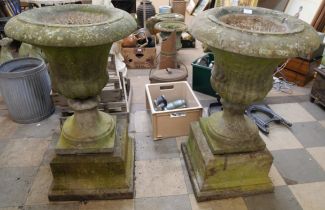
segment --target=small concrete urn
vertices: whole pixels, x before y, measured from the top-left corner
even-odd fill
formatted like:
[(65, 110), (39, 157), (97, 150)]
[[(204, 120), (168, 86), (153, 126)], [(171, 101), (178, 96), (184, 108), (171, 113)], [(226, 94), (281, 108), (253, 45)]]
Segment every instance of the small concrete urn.
[(273, 191), (273, 186), (268, 176), (273, 159), (260, 136), (257, 126), (244, 114), (245, 108), (254, 102), (262, 101), (272, 86), (272, 75), (277, 66), (289, 58), (303, 55), (312, 51), (319, 46), (319, 37), (313, 28), (303, 21), (276, 11), (260, 8), (238, 7), (222, 7), (205, 11), (194, 18), (189, 32), (209, 47), (215, 55), (215, 64), (210, 81), (213, 88), (222, 98), (224, 111), (215, 113), (208, 118), (201, 118), (199, 122), (192, 123), (189, 141), (181, 146), (186, 162), (197, 200), (204, 200), (246, 195)]
[(128, 138), (126, 121), (119, 120), (103, 112), (97, 111), (98, 96), (108, 80), (106, 69), (109, 51), (112, 43), (129, 35), (136, 29), (136, 22), (129, 14), (119, 9), (90, 5), (63, 5), (30, 10), (10, 19), (5, 28), (6, 36), (37, 46), (43, 50), (50, 65), (50, 73), (52, 82), (58, 92), (68, 98), (68, 104), (74, 111), (74, 115), (68, 118), (64, 123), (60, 137), (55, 149), (56, 155), (50, 164), (54, 180), (49, 195), (49, 200), (74, 200), (124, 198), (133, 196), (133, 183), (134, 153), (133, 140)]

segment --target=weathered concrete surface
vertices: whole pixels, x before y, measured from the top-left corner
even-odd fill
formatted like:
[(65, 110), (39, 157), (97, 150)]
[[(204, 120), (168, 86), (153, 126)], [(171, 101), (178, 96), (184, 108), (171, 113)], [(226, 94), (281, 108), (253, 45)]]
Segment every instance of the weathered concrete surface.
[(117, 127), (114, 151), (110, 153), (74, 155), (58, 155), (52, 160), (50, 164), (53, 177), (53, 182), (49, 194), (49, 198), (51, 201), (60, 200), (85, 200), (108, 199), (133, 198), (134, 188), (134, 140), (128, 137), (127, 130), (127, 122), (124, 118), (117, 121)]
[[(273, 79), (272, 75), (277, 66), (283, 59), (260, 58), (242, 55), (212, 48), (216, 58), (215, 66), (210, 79), (212, 86), (219, 94), (222, 98), (224, 111), (211, 116), (201, 124), (211, 148), (215, 154), (220, 154), (236, 152), (240, 152), (255, 151), (263, 149), (265, 145), (260, 136), (257, 126), (249, 119), (243, 115), (247, 106), (256, 101), (262, 101), (272, 87)], [(216, 146), (218, 144), (218, 150)]]
[(68, 102), (69, 106), (75, 111), (73, 115), (67, 118), (63, 125), (61, 135), (55, 150), (57, 154), (71, 154), (94, 153), (99, 153), (112, 152), (114, 148), (116, 125), (116, 117), (113, 117), (106, 113), (97, 110), (97, 104), (99, 99), (97, 97), (93, 97), (86, 100), (77, 100), (69, 99)]
[[(127, 12), (114, 8), (108, 8), (97, 5), (80, 5), (70, 4), (51, 7), (43, 7), (39, 9), (26, 11), (9, 20), (5, 27), (5, 31), (6, 35), (15, 39), (31, 44), (40, 46), (73, 47), (79, 47), (103, 45), (108, 43), (112, 43), (132, 33), (136, 28), (136, 22)], [(65, 15), (67, 13), (71, 13), (69, 19), (72, 19), (72, 23), (68, 21), (57, 20), (59, 15)], [(86, 19), (97, 17), (96, 22), (92, 21), (92, 22), (81, 21), (81, 19)]]
[[(213, 48), (249, 56), (273, 58), (281, 58), (296, 57), (304, 55), (317, 49), (320, 43), (319, 37), (314, 29), (309, 25), (303, 21), (278, 11), (255, 7), (222, 7), (208, 10), (194, 18), (189, 28), (190, 33), (202, 42)], [(276, 25), (285, 27), (285, 31), (278, 31), (274, 32), (271, 27), (261, 27), (260, 31), (253, 27), (251, 29), (243, 28), (230, 25), (220, 19), (220, 17), (229, 14), (244, 14), (244, 8), (252, 10), (252, 16), (263, 16), (268, 23), (268, 25), (270, 20)], [(263, 20), (257, 23), (263, 26)], [(251, 15), (247, 14), (246, 17)], [(255, 22), (249, 22), (252, 24)]]
[(91, 96), (99, 95), (106, 84), (108, 80), (108, 75), (106, 71), (108, 54), (111, 46), (111, 44), (106, 44), (102, 45), (85, 47), (51, 47), (39, 46), (44, 52), (49, 63), (50, 67), (50, 71), (51, 81), (54, 85), (55, 91), (63, 95), (68, 98), (75, 99), (85, 99)]
[[(257, 151), (264, 149), (265, 145), (262, 141), (257, 128), (250, 120), (244, 117), (244, 111), (246, 107), (255, 102), (262, 101), (271, 88), (273, 80), (272, 75), (277, 66), (287, 58), (303, 55), (313, 51), (319, 46), (320, 42), (319, 36), (313, 28), (304, 22), (280, 12), (261, 8), (235, 7), (222, 7), (208, 10), (197, 16), (193, 21), (189, 30), (197, 39), (208, 45), (214, 54), (216, 58), (210, 81), (213, 88), (221, 96), (224, 110), (221, 114), (215, 114), (211, 116), (206, 120), (201, 120), (201, 126), (212, 150), (214, 154), (223, 154), (227, 153)], [(253, 14), (244, 14), (244, 8), (250, 10)]]
[(268, 175), (273, 159), (261, 138), (257, 126), (244, 115), (245, 108), (254, 102), (261, 101), (272, 87), (272, 75), (277, 66), (287, 58), (301, 56), (316, 50), (320, 43), (319, 37), (314, 29), (304, 22), (280, 12), (256, 7), (222, 7), (208, 10), (199, 14), (192, 22), (189, 31), (199, 40), (208, 46), (215, 56), (215, 63), (210, 80), (212, 88), (222, 96), (223, 111), (212, 115), (197, 122), (191, 124), (191, 132), (188, 143), (182, 145), (182, 150), (188, 169), (196, 197), (198, 201), (246, 195), (273, 191), (273, 186)]
[(191, 123), (191, 131), (188, 143), (182, 143), (182, 150), (193, 188), (197, 201), (202, 201), (214, 199), (243, 196), (273, 191), (273, 185), (268, 175), (273, 159), (271, 153), (266, 149), (255, 152), (218, 155), (214, 155), (211, 151), (198, 122)]
[(90, 96), (99, 95), (102, 88), (106, 85), (108, 78), (106, 71), (107, 61), (108, 54), (112, 43), (125, 37), (132, 33), (136, 28), (136, 22), (127, 12), (113, 8), (108, 9), (104, 7), (91, 5), (64, 5), (62, 6), (46, 7), (35, 10), (29, 10), (18, 15), (8, 21), (5, 27), (6, 35), (15, 39), (40, 47), (44, 52), (49, 62), (51, 79), (56, 91), (68, 98), (80, 99), (84, 99)]

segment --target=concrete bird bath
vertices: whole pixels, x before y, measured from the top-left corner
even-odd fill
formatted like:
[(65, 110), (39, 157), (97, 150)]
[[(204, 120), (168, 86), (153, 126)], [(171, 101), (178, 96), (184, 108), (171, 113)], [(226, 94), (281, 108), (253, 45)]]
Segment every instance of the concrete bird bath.
[(272, 74), (276, 67), (287, 58), (300, 56), (315, 50), (320, 45), (318, 36), (314, 29), (303, 21), (276, 11), (260, 8), (238, 7), (222, 7), (206, 11), (195, 17), (189, 30), (196, 38), (209, 46), (215, 56), (215, 66), (210, 80), (212, 87), (221, 95), (224, 111), (215, 113), (207, 118), (201, 118), (199, 122), (191, 124), (191, 133), (188, 143), (181, 146), (188, 168), (196, 196), (199, 201), (210, 199), (246, 195), (272, 191), (273, 187), (268, 175), (269, 170), (272, 163), (272, 157), (261, 138), (257, 126), (244, 115), (244, 109), (254, 102), (261, 101), (272, 87)]
[(173, 32), (176, 32), (176, 50), (181, 49), (181, 41), (180, 39), (181, 33), (187, 30), (187, 25), (183, 22), (179, 21), (165, 20), (155, 24), (155, 29), (161, 33), (161, 37), (164, 39), (166, 37), (171, 36), (169, 35)]
[(74, 110), (75, 114), (67, 119), (63, 126), (61, 135), (55, 150), (57, 155), (51, 162), (51, 168), (54, 179), (49, 196), (50, 200), (72, 200), (95, 199), (107, 199), (119, 197), (133, 197), (133, 167), (134, 163), (133, 156), (134, 151), (132, 139), (128, 139), (126, 122), (119, 120), (103, 112), (97, 111), (98, 96), (108, 80), (106, 69), (109, 50), (113, 42), (121, 39), (132, 33), (136, 28), (136, 23), (132, 17), (124, 11), (113, 8), (108, 9), (104, 7), (89, 5), (65, 5), (29, 10), (11, 19), (5, 27), (5, 32), (10, 37), (40, 47), (44, 52), (49, 62), (51, 79), (58, 92), (68, 98), (68, 104)]

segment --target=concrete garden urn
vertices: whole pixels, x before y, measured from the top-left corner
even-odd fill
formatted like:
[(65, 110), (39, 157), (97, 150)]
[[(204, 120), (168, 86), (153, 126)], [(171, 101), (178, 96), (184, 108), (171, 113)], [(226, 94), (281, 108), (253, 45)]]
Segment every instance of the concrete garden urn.
[(213, 88), (222, 97), (223, 111), (218, 112), (191, 125), (191, 132), (188, 143), (181, 146), (186, 161), (196, 197), (199, 201), (209, 199), (239, 196), (272, 191), (273, 187), (268, 175), (273, 159), (260, 136), (257, 126), (244, 114), (246, 107), (255, 102), (262, 101), (272, 86), (273, 79), (272, 75), (277, 66), (286, 60), (287, 58), (301, 56), (313, 51), (319, 46), (319, 39), (315, 30), (305, 22), (280, 12), (261, 8), (239, 7), (222, 7), (205, 11), (194, 18), (189, 30), (197, 39), (209, 46), (215, 57), (215, 64), (210, 81)]
[(108, 75), (106, 70), (109, 51), (112, 43), (129, 35), (136, 29), (136, 22), (129, 14), (119, 9), (90, 5), (63, 5), (29, 10), (11, 19), (5, 26), (5, 33), (10, 37), (37, 46), (43, 50), (49, 63), (51, 79), (56, 91), (68, 98), (68, 104), (74, 111), (74, 115), (68, 118), (64, 123), (61, 134), (55, 150), (56, 156), (51, 163), (51, 168), (54, 180), (49, 196), (50, 200), (73, 200), (96, 199), (107, 199), (119, 197), (133, 197), (133, 167), (134, 163), (133, 156), (134, 151), (132, 139), (127, 138), (127, 123), (98, 110), (98, 96), (108, 80)]

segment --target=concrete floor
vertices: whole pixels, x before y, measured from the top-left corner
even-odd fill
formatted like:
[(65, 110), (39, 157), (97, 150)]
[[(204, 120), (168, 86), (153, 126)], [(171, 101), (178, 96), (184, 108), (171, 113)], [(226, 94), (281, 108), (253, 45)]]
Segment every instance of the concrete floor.
[[(17, 124), (11, 121), (2, 100), (0, 104), (0, 210), (32, 209), (39, 210), (80, 209), (105, 210), (219, 210), (321, 210), (325, 209), (325, 110), (309, 102), (310, 83), (306, 88), (293, 87), (293, 91), (290, 95), (272, 90), (264, 102), (269, 105), (275, 111), (293, 124), (292, 128), (272, 124), (269, 136), (263, 136), (264, 141), (274, 157), (274, 163), (271, 169), (270, 176), (275, 186), (275, 193), (199, 203), (196, 202), (180, 150), (180, 143), (187, 140), (187, 136), (167, 139), (153, 142), (151, 134), (152, 129), (150, 115), (145, 109), (144, 86), (148, 81), (149, 70), (129, 70), (129, 75), (133, 92), (129, 129), (130, 135), (135, 137), (136, 148), (135, 177), (135, 199), (107, 201), (67, 202), (48, 202), (47, 194), (52, 178), (49, 166), (50, 161), (54, 155), (54, 149), (59, 133), (59, 113), (55, 113), (49, 118), (38, 123), (26, 125)], [(189, 84), (192, 80), (190, 62), (203, 55), (199, 42), (196, 49), (186, 49), (179, 51), (179, 59), (189, 67)], [(212, 97), (196, 92), (197, 96), (204, 107), (215, 101)]]

